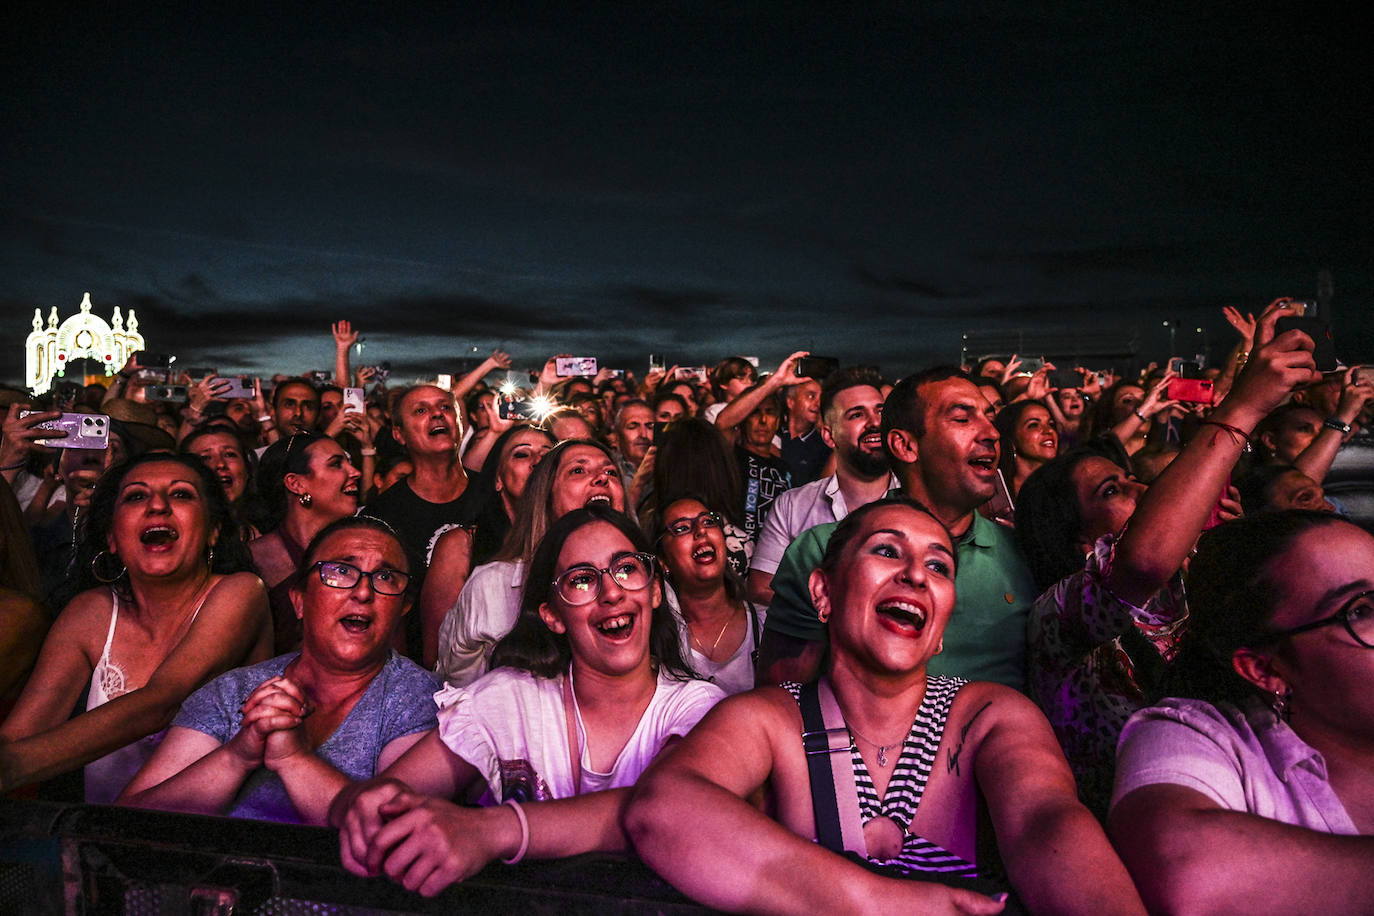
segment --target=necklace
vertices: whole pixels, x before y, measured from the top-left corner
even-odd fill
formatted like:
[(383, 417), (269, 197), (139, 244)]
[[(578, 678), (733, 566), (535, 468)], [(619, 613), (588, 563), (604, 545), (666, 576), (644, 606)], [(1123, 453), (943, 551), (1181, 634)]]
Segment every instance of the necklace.
[(848, 729), (853, 737), (856, 737), (877, 748), (878, 752), (877, 760), (879, 767), (886, 767), (888, 764), (887, 752), (889, 748), (895, 747), (902, 743), (906, 736), (896, 742), (892, 742), (887, 744), (879, 744), (857, 732), (852, 725), (845, 723)]
[(692, 640), (697, 646), (700, 651), (712, 662), (716, 661), (713, 654), (718, 646), (720, 641), (729, 625), (735, 617), (738, 609), (734, 609), (727, 617), (718, 634), (710, 650), (706, 650), (703, 644), (693, 635)]

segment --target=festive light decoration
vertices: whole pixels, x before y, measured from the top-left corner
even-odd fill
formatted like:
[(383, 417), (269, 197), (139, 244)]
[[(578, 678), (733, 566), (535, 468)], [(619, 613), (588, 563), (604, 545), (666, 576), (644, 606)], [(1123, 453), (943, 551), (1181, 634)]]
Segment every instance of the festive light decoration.
[(118, 306), (114, 308), (110, 323), (92, 313), (90, 292), (83, 294), (79, 312), (59, 324), (57, 307), (52, 308), (45, 328), (40, 309), (35, 309), (31, 331), (26, 341), (26, 385), (32, 394), (39, 395), (49, 390), (54, 378), (63, 378), (68, 366), (83, 358), (94, 360), (103, 367), (105, 376), (112, 376), (124, 366), (130, 354), (144, 349), (144, 340), (138, 329), (138, 320), (132, 308), (128, 313), (127, 326)]

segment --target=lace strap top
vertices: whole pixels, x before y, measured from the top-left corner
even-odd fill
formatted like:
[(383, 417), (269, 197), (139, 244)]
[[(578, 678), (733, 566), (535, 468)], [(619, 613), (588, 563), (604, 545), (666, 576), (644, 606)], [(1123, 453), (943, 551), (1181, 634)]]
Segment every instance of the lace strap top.
[[(112, 644), (119, 613), (120, 597), (116, 591), (111, 590), (111, 615), (109, 627), (101, 655), (93, 671), (91, 685), (88, 695), (87, 710), (93, 709), (131, 690), (124, 671), (110, 656)], [(193, 623), (212, 588), (207, 588), (192, 613), (188, 626)]]

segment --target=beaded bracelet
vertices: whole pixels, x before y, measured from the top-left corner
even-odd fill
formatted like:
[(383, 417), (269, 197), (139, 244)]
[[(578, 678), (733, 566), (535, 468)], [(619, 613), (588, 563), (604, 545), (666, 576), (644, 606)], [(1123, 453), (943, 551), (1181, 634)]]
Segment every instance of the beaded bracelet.
[(510, 806), (514, 811), (518, 819), (521, 830), (521, 842), (515, 854), (511, 857), (501, 859), (504, 864), (513, 865), (519, 863), (524, 857), (528, 851), (530, 836), (529, 826), (525, 812), (519, 802), (514, 799), (507, 799), (502, 803)]

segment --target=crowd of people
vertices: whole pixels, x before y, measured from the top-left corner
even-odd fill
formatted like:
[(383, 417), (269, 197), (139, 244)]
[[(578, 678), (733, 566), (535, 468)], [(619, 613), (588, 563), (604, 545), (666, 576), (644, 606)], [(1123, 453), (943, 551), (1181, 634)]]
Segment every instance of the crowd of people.
[[(1374, 372), (1358, 366), (1319, 371), (1310, 335), (1277, 327), (1296, 307), (1280, 298), (1255, 317), (1227, 309), (1239, 340), (1201, 385), (1180, 386), (1176, 366), (1125, 377), (998, 356), (886, 380), (875, 366), (836, 366), (798, 350), (770, 372), (732, 355), (708, 370), (655, 367), (642, 378), (605, 368), (588, 377), (565, 355), (523, 374), (499, 351), (461, 377), (397, 386), (350, 362), (355, 329), (336, 323), (331, 377), (282, 376), (237, 390), (214, 373), (174, 379), (131, 358), (118, 374), (59, 405), (0, 390), (0, 641), (0, 792), (338, 828), (343, 867), (429, 896), (499, 860), (628, 851), (698, 902), (739, 912), (863, 911), (909, 905), (927, 913), (1374, 912), (1374, 537), (1321, 488), (1335, 460), (1374, 434)], [(105, 417), (104, 448), (67, 448), (53, 425), (66, 412)]]

